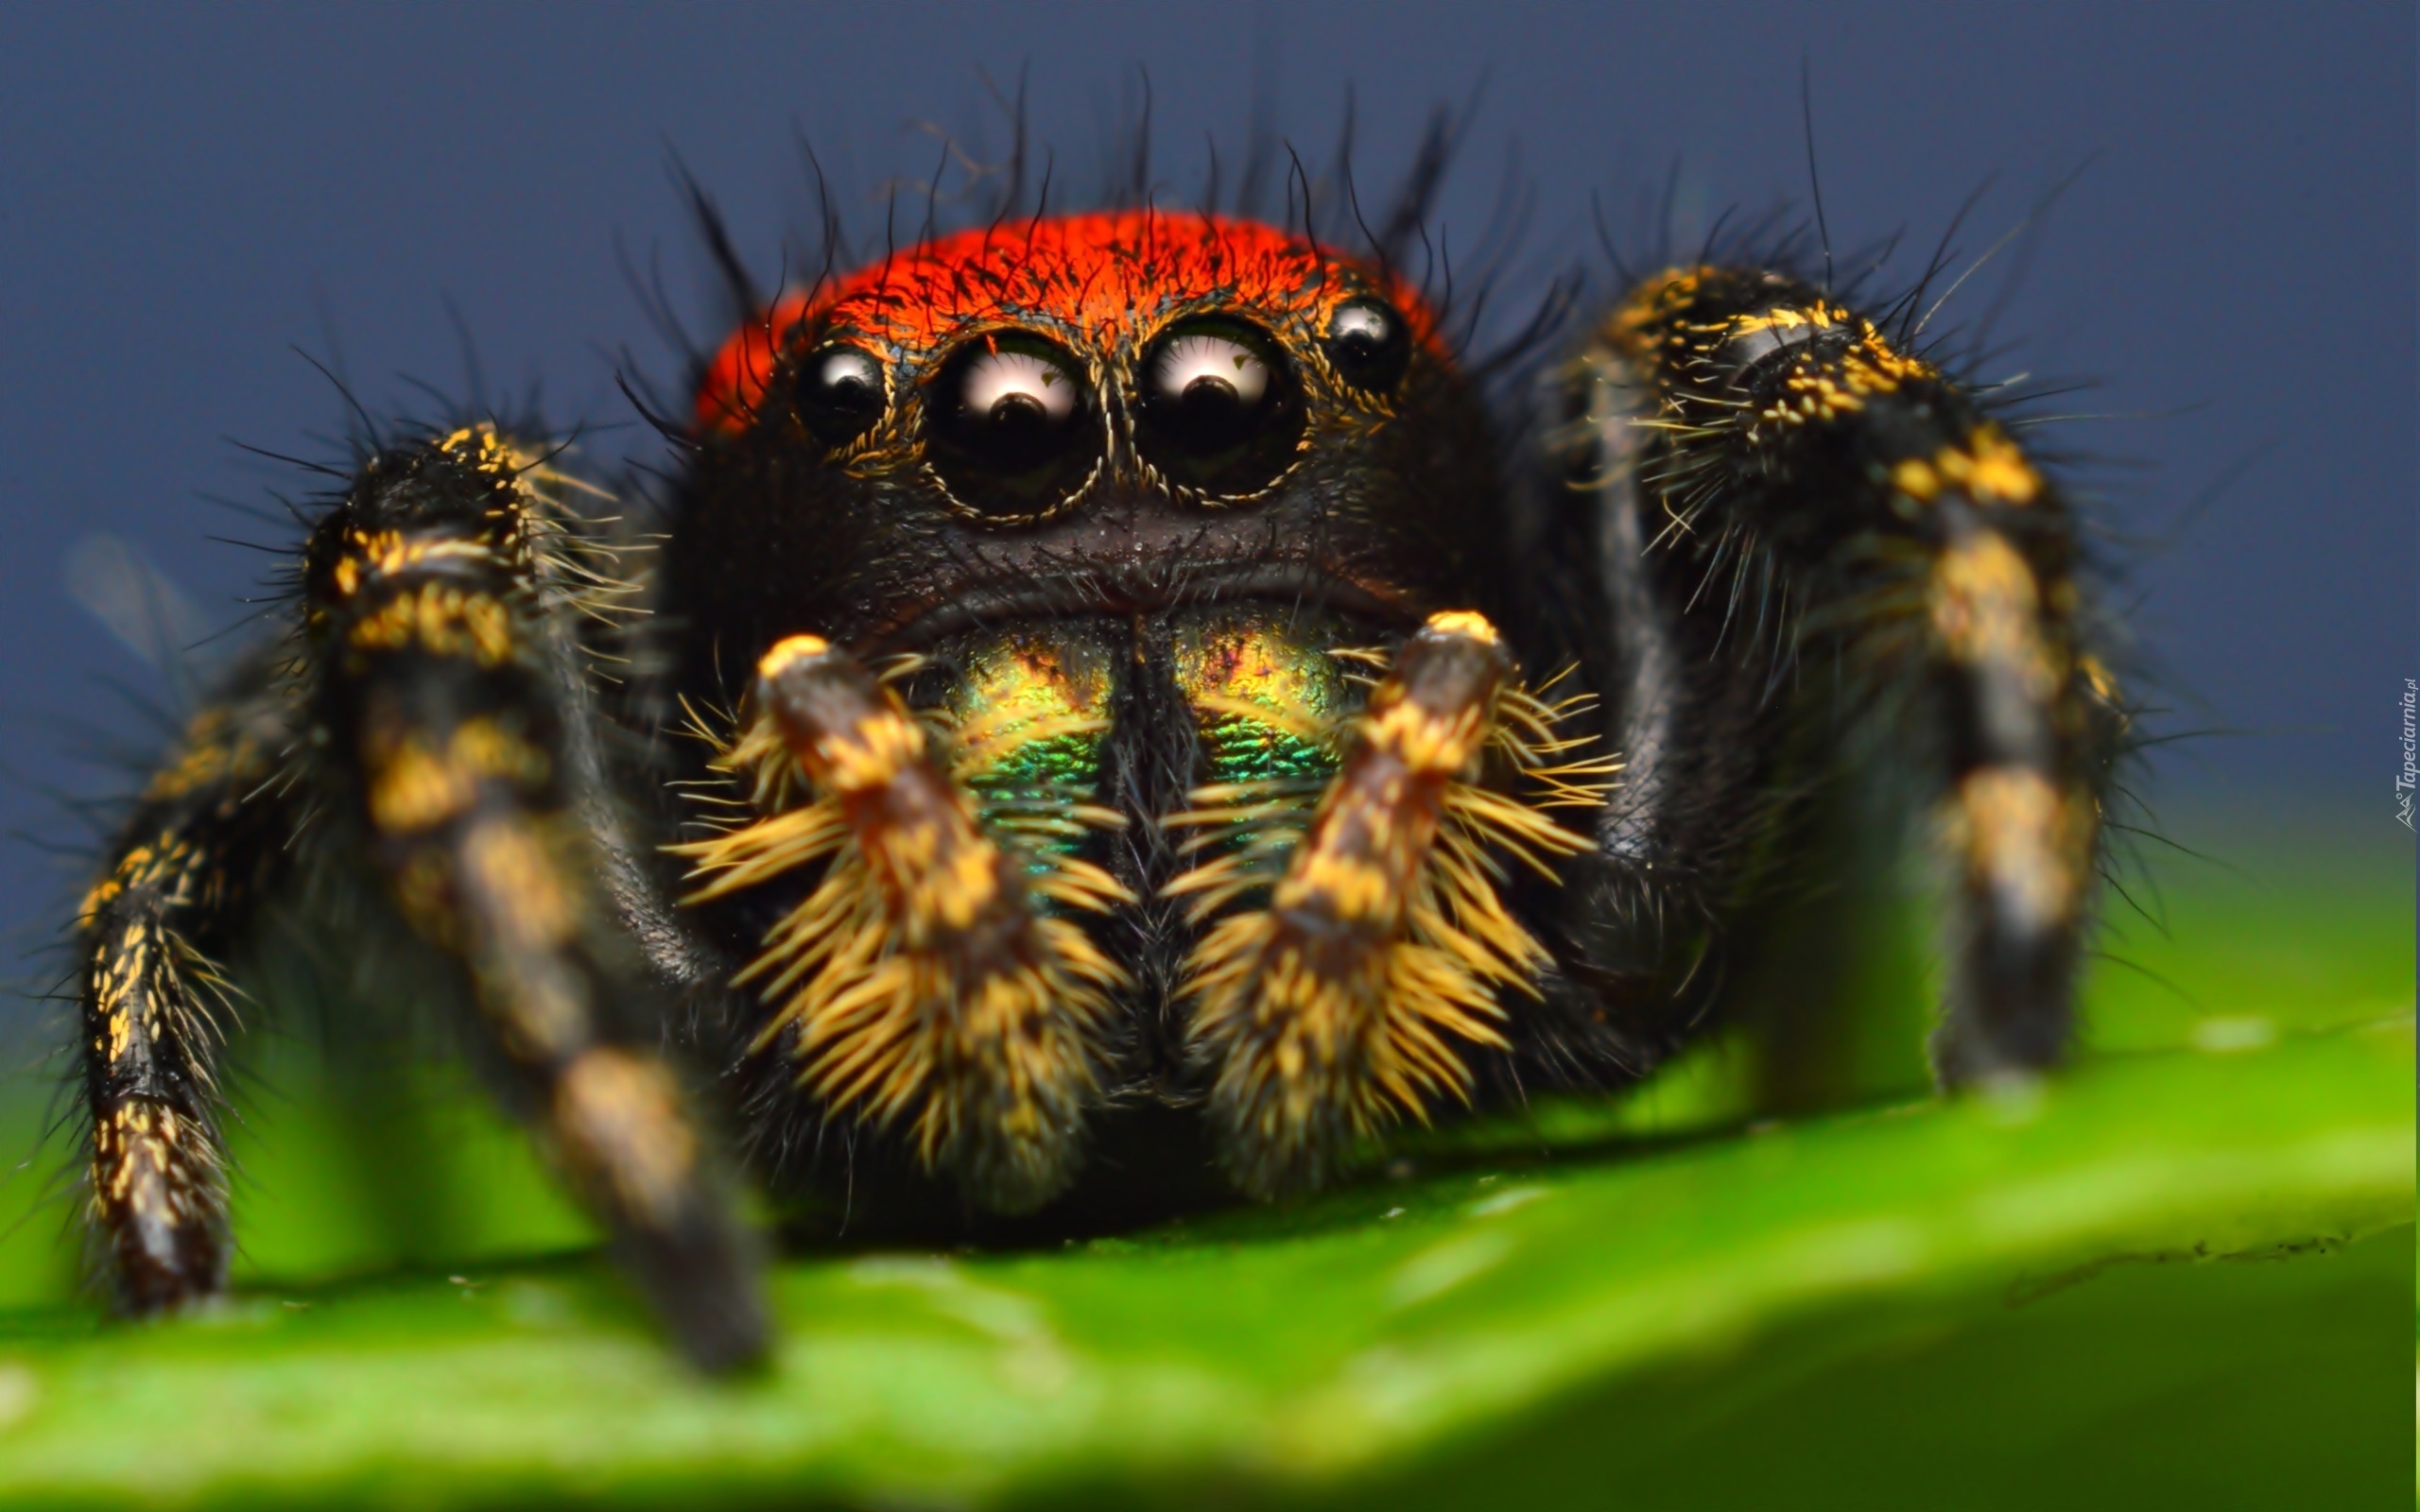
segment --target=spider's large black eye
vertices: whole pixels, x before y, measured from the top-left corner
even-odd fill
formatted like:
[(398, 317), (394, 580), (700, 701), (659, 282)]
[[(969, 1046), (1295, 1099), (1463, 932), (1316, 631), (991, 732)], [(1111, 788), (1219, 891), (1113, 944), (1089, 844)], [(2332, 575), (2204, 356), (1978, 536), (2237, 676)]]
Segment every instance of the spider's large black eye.
[(810, 352), (800, 366), (793, 404), (803, 423), (823, 444), (836, 448), (867, 432), (882, 415), (887, 400), (882, 365), (873, 356), (853, 346), (832, 345)]
[(1011, 518), (1046, 512), (1062, 503), (1082, 483), (1098, 459), (1098, 435), (1079, 365), (1063, 348), (1038, 337), (1017, 333), (994, 333), (972, 339), (944, 364), (927, 392), (932, 463), (957, 501), (982, 513)]
[(1381, 301), (1366, 298), (1351, 301), (1338, 307), (1331, 319), (1325, 346), (1329, 361), (1342, 380), (1365, 391), (1381, 394), (1391, 392), (1402, 378), (1410, 359), (1410, 343), (1408, 324), (1396, 311)]
[(1252, 327), (1227, 320), (1201, 320), (1179, 325), (1161, 337), (1142, 361), (1137, 411), (1138, 443), (1147, 460), (1175, 482), (1214, 494), (1237, 495), (1264, 489), (1292, 463), (1304, 432), (1304, 418), (1291, 371), (1270, 337)]

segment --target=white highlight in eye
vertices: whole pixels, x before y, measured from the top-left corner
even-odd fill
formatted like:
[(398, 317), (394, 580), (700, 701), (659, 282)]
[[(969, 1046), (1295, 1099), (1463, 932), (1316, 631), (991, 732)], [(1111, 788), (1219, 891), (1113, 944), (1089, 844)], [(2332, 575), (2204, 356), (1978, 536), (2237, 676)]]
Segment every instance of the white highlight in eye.
[(964, 413), (975, 418), (993, 418), (1003, 405), (1035, 407), (1046, 421), (1055, 424), (1071, 417), (1077, 406), (1077, 387), (1071, 375), (1048, 358), (1029, 352), (994, 351), (977, 359), (965, 369), (959, 400)]
[(831, 350), (817, 359), (812, 381), (819, 391), (850, 405), (878, 402), (883, 392), (882, 369), (873, 358), (861, 351), (843, 347)]
[(1249, 411), (1257, 405), (1270, 387), (1269, 368), (1253, 351), (1239, 343), (1214, 335), (1196, 333), (1177, 336), (1163, 347), (1151, 363), (1148, 381), (1154, 396), (1172, 401), (1179, 400), (1198, 383), (1208, 380), (1232, 391), (1237, 409)]
[(1337, 312), (1331, 324), (1331, 339), (1340, 344), (1358, 343), (1370, 351), (1380, 349), (1393, 337), (1393, 322), (1385, 311), (1369, 304), (1355, 303), (1342, 306)]

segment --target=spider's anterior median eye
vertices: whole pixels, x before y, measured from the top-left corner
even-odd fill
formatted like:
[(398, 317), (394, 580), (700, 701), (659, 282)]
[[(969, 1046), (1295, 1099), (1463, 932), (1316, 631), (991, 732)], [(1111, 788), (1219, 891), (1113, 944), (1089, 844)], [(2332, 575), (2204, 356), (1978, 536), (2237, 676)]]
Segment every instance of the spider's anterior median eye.
[(811, 352), (801, 365), (794, 404), (801, 420), (810, 432), (827, 446), (839, 446), (867, 432), (882, 415), (887, 400), (882, 365), (873, 356), (855, 347), (834, 345)]
[(933, 464), (957, 501), (986, 514), (1013, 517), (1046, 512), (1064, 501), (1093, 469), (1098, 455), (1081, 369), (1066, 351), (1041, 338), (1015, 333), (992, 333), (971, 340), (945, 363), (930, 387), (926, 400)]
[(1332, 317), (1326, 342), (1328, 359), (1340, 377), (1355, 387), (1373, 393), (1388, 393), (1400, 381), (1409, 362), (1410, 346), (1409, 328), (1401, 316), (1384, 302), (1374, 299), (1357, 299), (1340, 305)]
[(1298, 451), (1305, 422), (1290, 371), (1270, 337), (1253, 328), (1231, 320), (1186, 322), (1162, 336), (1142, 364), (1137, 411), (1138, 442), (1148, 461), (1175, 482), (1215, 494), (1238, 495), (1264, 488), (1285, 471)]

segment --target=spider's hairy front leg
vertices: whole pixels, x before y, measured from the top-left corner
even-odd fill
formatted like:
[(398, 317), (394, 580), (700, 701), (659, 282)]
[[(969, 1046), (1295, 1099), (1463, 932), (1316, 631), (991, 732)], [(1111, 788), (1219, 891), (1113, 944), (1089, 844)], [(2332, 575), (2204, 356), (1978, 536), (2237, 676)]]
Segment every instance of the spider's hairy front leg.
[(673, 1072), (648, 1044), (666, 1021), (660, 990), (600, 894), (601, 856), (580, 812), (594, 779), (581, 747), (580, 668), (567, 630), (576, 570), (540, 465), (484, 428), (376, 455), (310, 539), (303, 570), (320, 726), (390, 901), (412, 931), (458, 966), (468, 997), (510, 1069), (514, 1089), (579, 1195), (603, 1222), (679, 1344), (706, 1367), (732, 1367), (760, 1355), (769, 1339), (754, 1258)]
[[(1507, 850), (1536, 868), (1585, 846), (1530, 806), (1476, 785), (1488, 748), (1508, 747), (1524, 760), (1553, 747), (1545, 709), (1512, 684), (1513, 667), (1493, 626), (1475, 612), (1442, 612), (1409, 639), (1344, 735), (1342, 762), (1264, 899), (1214, 923), (1186, 963), (1195, 1050), (1215, 1073), (1209, 1103), (1228, 1173), (1248, 1194), (1267, 1197), (1322, 1183), (1355, 1144), (1398, 1116), (1425, 1119), (1431, 1096), (1468, 1099), (1473, 1074), (1457, 1043), (1503, 1050), (1501, 988), (1532, 994), (1547, 955), (1498, 897), (1502, 870), (1489, 850)], [(1251, 843), (1177, 878), (1168, 891), (1198, 898), (1197, 919), (1255, 890), (1254, 855), (1270, 848)], [(1198, 790), (1194, 810), (1168, 822), (1242, 836), (1282, 826), (1283, 818), (1250, 790)], [(1601, 792), (1552, 782), (1554, 791), (1596, 802)]]
[(1693, 266), (1651, 279), (1613, 316), (1599, 339), (1603, 369), (1634, 374), (1651, 439), (1637, 465), (1659, 541), (1692, 584), (1688, 613), (1719, 615), (1737, 676), (1759, 676), (1754, 659), (1736, 648), (1769, 637), (1785, 662), (1818, 645), (1837, 648), (1854, 696), (1938, 763), (1946, 779), (1936, 816), (1937, 842), (1953, 873), (1957, 923), (1947, 1014), (1934, 1048), (1940, 1073), (1951, 1082), (2051, 1063), (2070, 1036), (2073, 983), (2119, 712), (2107, 674), (2085, 648), (2074, 524), (2065, 500), (1982, 407), (1931, 364), (1899, 351), (1873, 322), (1806, 285), (1776, 274)]
[[(1045, 902), (1095, 913), (1130, 898), (1103, 869), (1069, 857), (1028, 854), (987, 833), (972, 793), (929, 747), (929, 733), (891, 689), (819, 636), (796, 635), (778, 643), (759, 662), (749, 727), (718, 765), (752, 780), (762, 820), (682, 850), (696, 858), (700, 902), (821, 863), (820, 882), (769, 934), (764, 954), (738, 980), (768, 978), (766, 995), (778, 1005), (757, 1045), (782, 1044), (800, 1064), (800, 1079), (831, 1108), (886, 1127), (904, 1124), (924, 1165), (951, 1172), (973, 1199), (998, 1212), (1029, 1211), (1059, 1193), (1075, 1175), (1086, 1112), (1099, 1096), (1110, 996), (1126, 978), (1075, 921), (1044, 912)], [(814, 798), (794, 806), (800, 778)]]
[(255, 906), (284, 873), (295, 816), (277, 780), (288, 740), (285, 696), (265, 664), (254, 664), (226, 696), (203, 709), (184, 730), (172, 758), (150, 781), (112, 846), (109, 869), (85, 897), (78, 919), (91, 1212), (120, 1307), (135, 1314), (159, 1312), (213, 1293), (223, 1283), (228, 1244), (214, 1061), (232, 1005), (215, 961), (238, 942)]

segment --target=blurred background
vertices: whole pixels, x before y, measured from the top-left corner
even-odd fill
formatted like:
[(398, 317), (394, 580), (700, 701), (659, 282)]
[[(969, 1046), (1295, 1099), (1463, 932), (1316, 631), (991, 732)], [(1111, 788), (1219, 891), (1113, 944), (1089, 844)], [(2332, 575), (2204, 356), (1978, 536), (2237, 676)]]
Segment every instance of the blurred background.
[(1058, 205), (1093, 197), (1147, 70), (1162, 202), (1194, 199), (1215, 138), (1233, 176), (1256, 106), (1313, 165), (1329, 160), (1351, 89), (1361, 184), (1392, 182), (1433, 106), (1481, 98), (1439, 217), (1457, 248), (1487, 236), (1509, 172), (1535, 202), (1495, 307), (1513, 319), (1552, 272), (1581, 264), (1610, 292), (1590, 203), (1633, 233), (1675, 168), (1675, 225), (1700, 232), (1725, 209), (1806, 199), (1802, 60), (1832, 242), (1844, 250), (1907, 233), (1882, 282), (1911, 280), (1967, 197), (1990, 185), (1952, 241), (1961, 267), (2016, 232), (1942, 315), (2018, 338), (1991, 370), (2089, 385), (2048, 406), (2081, 417), (2048, 433), (2135, 565), (2125, 591), (2171, 730), (2224, 730), (2163, 749), (2157, 790), (2173, 809), (2336, 816), (2379, 846), (2393, 824), (2398, 697), (2415, 657), (2413, 22), (2410, 6), (2034, 5), (1993, 9), (1888, 4), (1180, 6), (12, 8), (0, 17), (0, 828), (21, 835), (0, 871), (0, 927), (30, 975), (88, 862), (62, 798), (112, 785), (89, 750), (157, 740), (137, 703), (173, 703), (170, 681), (84, 607), (148, 582), (141, 613), (185, 640), (227, 627), (277, 557), (212, 537), (285, 546), (294, 532), (247, 512), (316, 481), (239, 449), (336, 456), (349, 419), (320, 364), (344, 374), (374, 412), (427, 411), (472, 386), (458, 318), (491, 391), (542, 391), (551, 420), (589, 424), (596, 451), (646, 445), (613, 378), (625, 352), (660, 377), (677, 369), (625, 272), (660, 264), (673, 305), (710, 338), (704, 263), (668, 166), (675, 153), (718, 200), (767, 282), (814, 212), (797, 142), (812, 140), (848, 218), (874, 229), (895, 180), (911, 232), (945, 133), (998, 158), (1008, 136), (984, 77), (1011, 92), (1024, 70), (1034, 136), (1054, 150)]

